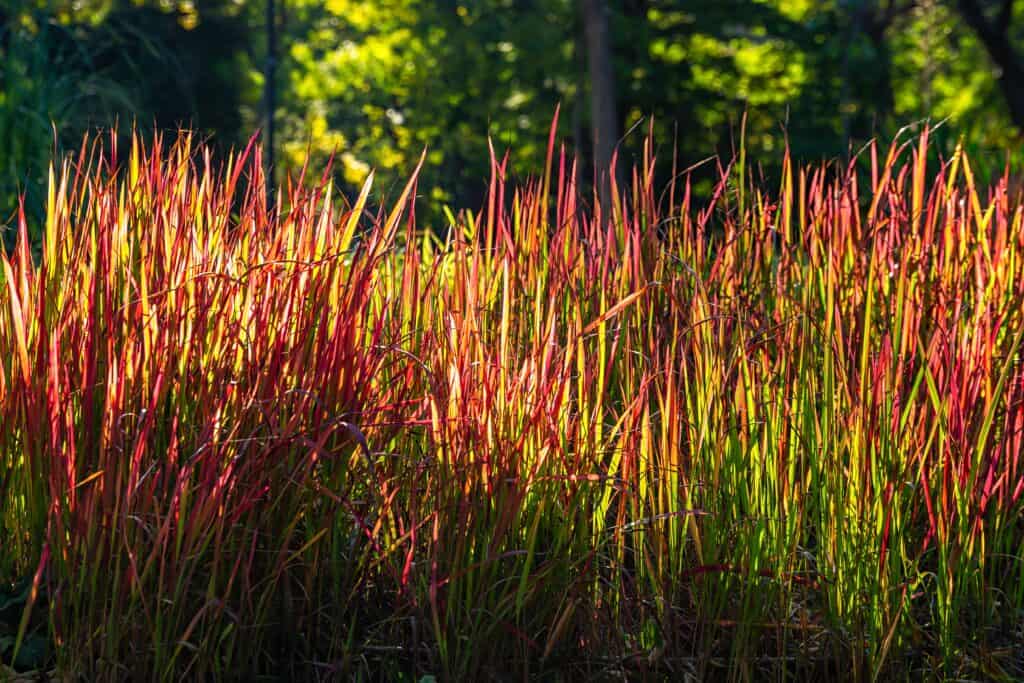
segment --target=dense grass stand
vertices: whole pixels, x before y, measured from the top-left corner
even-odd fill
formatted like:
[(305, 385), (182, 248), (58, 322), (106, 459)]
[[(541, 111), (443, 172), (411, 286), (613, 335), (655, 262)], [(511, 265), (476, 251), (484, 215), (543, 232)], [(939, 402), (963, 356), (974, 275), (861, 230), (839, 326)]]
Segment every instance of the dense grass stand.
[(1022, 676), (1022, 508), (1024, 228), (1020, 198), (1008, 196), (1006, 178), (982, 189), (962, 153), (931, 163), (927, 133), (886, 150), (873, 145), (847, 167), (795, 168), (786, 158), (777, 192), (749, 183), (743, 167), (725, 166), (710, 198), (695, 200), (686, 174), (662, 193), (650, 145), (605, 215), (578, 195), (574, 165), (550, 138), (545, 176), (511, 187), (497, 157), (484, 209), (460, 214), (440, 235), (414, 221), (415, 175), (391, 209), (366, 220), (371, 179), (353, 205), (340, 208), (328, 185), (287, 184), (267, 207), (259, 150), (252, 146), (220, 168), (187, 137), (121, 152), (91, 141), (52, 173), (40, 259), (30, 255), (26, 225), (0, 276), (0, 573), (0, 649), (7, 664), (102, 680), (519, 678), (578, 680), (623, 675), (705, 679), (963, 677), (1006, 680)]

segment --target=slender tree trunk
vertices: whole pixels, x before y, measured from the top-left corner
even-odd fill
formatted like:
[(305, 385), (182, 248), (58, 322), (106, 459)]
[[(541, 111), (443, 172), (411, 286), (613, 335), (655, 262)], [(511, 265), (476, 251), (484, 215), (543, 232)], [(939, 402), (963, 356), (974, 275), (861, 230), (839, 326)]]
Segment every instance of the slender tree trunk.
[(574, 54), (577, 80), (579, 87), (574, 94), (572, 114), (573, 146), (573, 158), (576, 162), (574, 180), (578, 192), (583, 185), (583, 173), (582, 168), (585, 157), (584, 148), (586, 134), (584, 129), (585, 87), (587, 80), (586, 52), (579, 27), (574, 27)]
[[(895, 109), (895, 99), (892, 78), (892, 52), (889, 41), (886, 35), (888, 24), (872, 23), (865, 29), (865, 33), (875, 51), (877, 68), (875, 80), (876, 85), (875, 94), (876, 101), (874, 106), (876, 121), (892, 114)], [(929, 51), (926, 55), (930, 65), (931, 55)], [(870, 132), (873, 136), (878, 131), (874, 130)]]
[(265, 127), (264, 150), (266, 193), (268, 205), (273, 201), (273, 196), (275, 177), (275, 139), (276, 86), (277, 44), (276, 0), (266, 0), (266, 21), (267, 55), (265, 70), (264, 96), (265, 100)]
[(591, 113), (591, 128), (593, 144), (593, 157), (599, 200), (604, 220), (608, 218), (611, 205), (610, 185), (612, 156), (618, 140), (617, 117), (615, 101), (615, 89), (608, 18), (608, 8), (605, 0), (580, 0), (589, 70)]

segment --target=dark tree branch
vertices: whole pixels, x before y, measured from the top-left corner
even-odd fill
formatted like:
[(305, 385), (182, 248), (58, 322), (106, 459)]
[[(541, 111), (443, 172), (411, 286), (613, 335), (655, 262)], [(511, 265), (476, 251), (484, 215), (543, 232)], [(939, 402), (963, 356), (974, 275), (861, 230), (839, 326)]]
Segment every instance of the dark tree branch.
[(978, 0), (957, 0), (957, 6), (964, 19), (986, 44), (998, 41), (1001, 35), (1005, 35), (1007, 26), (990, 20), (986, 15), (984, 8)]
[(993, 62), (998, 69), (997, 80), (1009, 110), (1012, 119), (1017, 128), (1024, 130), (1024, 63), (1009, 39), (1010, 22), (1008, 18), (1012, 16), (1012, 2), (1005, 0), (998, 16), (994, 21), (987, 17), (979, 0), (957, 0), (956, 6), (965, 21), (980, 39)]
[(886, 4), (879, 21), (886, 29), (895, 21), (899, 18), (908, 14), (917, 7), (917, 0), (908, 0), (905, 2), (898, 2), (895, 0), (889, 0)]
[(1004, 33), (1005, 33), (1012, 22), (1014, 0), (1004, 0), (1000, 9), (997, 19), (997, 28), (1001, 28)]

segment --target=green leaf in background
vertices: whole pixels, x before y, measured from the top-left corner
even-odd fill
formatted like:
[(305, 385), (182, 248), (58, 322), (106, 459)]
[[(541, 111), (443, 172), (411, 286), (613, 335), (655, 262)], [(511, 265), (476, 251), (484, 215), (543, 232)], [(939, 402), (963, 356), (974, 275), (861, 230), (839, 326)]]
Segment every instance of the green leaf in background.
[[(48, 659), (50, 652), (49, 644), (46, 638), (37, 634), (32, 634), (25, 637), (18, 652), (17, 656), (12, 663), (15, 670), (23, 671), (43, 668)], [(8, 661), (15, 645), (15, 636), (0, 636), (0, 661)]]
[(26, 604), (31, 588), (31, 577), (29, 576), (20, 580), (9, 589), (0, 590), (0, 622), (5, 617), (5, 613), (14, 610), (20, 613), (21, 608)]

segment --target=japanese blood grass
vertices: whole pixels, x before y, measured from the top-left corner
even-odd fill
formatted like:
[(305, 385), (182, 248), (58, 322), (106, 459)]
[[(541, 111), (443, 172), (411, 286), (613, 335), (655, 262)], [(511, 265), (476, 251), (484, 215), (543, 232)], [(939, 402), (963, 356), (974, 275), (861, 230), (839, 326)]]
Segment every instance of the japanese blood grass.
[[(349, 252), (365, 199), (340, 216), (324, 204), (326, 189), (288, 191), (288, 211), (263, 205), (258, 151), (250, 150), (215, 172), (207, 151), (194, 152), (186, 135), (165, 149), (158, 138), (149, 152), (136, 145), (121, 167), (116, 151), (87, 146), (51, 180), (44, 257), (37, 269), (26, 256), (24, 232), (12, 265), (6, 258), (0, 345), (5, 350), (2, 383), (3, 520), (5, 568), (24, 573), (41, 553), (50, 559), (40, 574), (49, 605), (49, 626), (60, 667), (92, 678), (135, 679), (249, 675), (269, 670), (284, 674), (323, 643), (333, 652), (335, 632), (330, 606), (343, 610), (357, 568), (380, 563), (379, 546), (390, 541), (383, 486), (356, 448), (367, 439), (385, 442), (392, 402), (403, 397), (402, 358), (386, 348), (398, 334), (397, 320), (378, 290), (378, 272), (398, 228), (399, 213), (380, 221), (353, 261)], [(324, 561), (321, 545), (345, 550)], [(318, 602), (329, 585), (333, 602)]]
[(0, 297), (0, 473), (1, 569), (13, 576), (33, 575), (37, 591), (21, 631), (46, 624), (61, 669), (95, 678), (394, 677), (432, 673), (454, 680), (509, 674), (596, 677), (623, 673), (753, 680), (818, 675), (857, 680), (928, 675), (1010, 679), (1020, 675), (1022, 589), (1021, 445), (1024, 410), (1021, 207), (1003, 179), (983, 190), (960, 151), (929, 172), (927, 132), (911, 144), (869, 149), (849, 167), (797, 168), (784, 158), (781, 187), (771, 192), (751, 181), (743, 163), (723, 169), (711, 200), (695, 202), (686, 173), (661, 193), (650, 143), (606, 217), (579, 196), (574, 165), (550, 137), (548, 172), (517, 187), (506, 181), (507, 160), (494, 157), (485, 207), (456, 216), (444, 237), (416, 225), (412, 181), (388, 211), (364, 220), (369, 184), (352, 208), (336, 209), (328, 184), (288, 185), (276, 207), (264, 206), (258, 149), (251, 148), (219, 169), (187, 137), (127, 154), (88, 145), (52, 176), (43, 259), (35, 266), (22, 245), (5, 264)]

